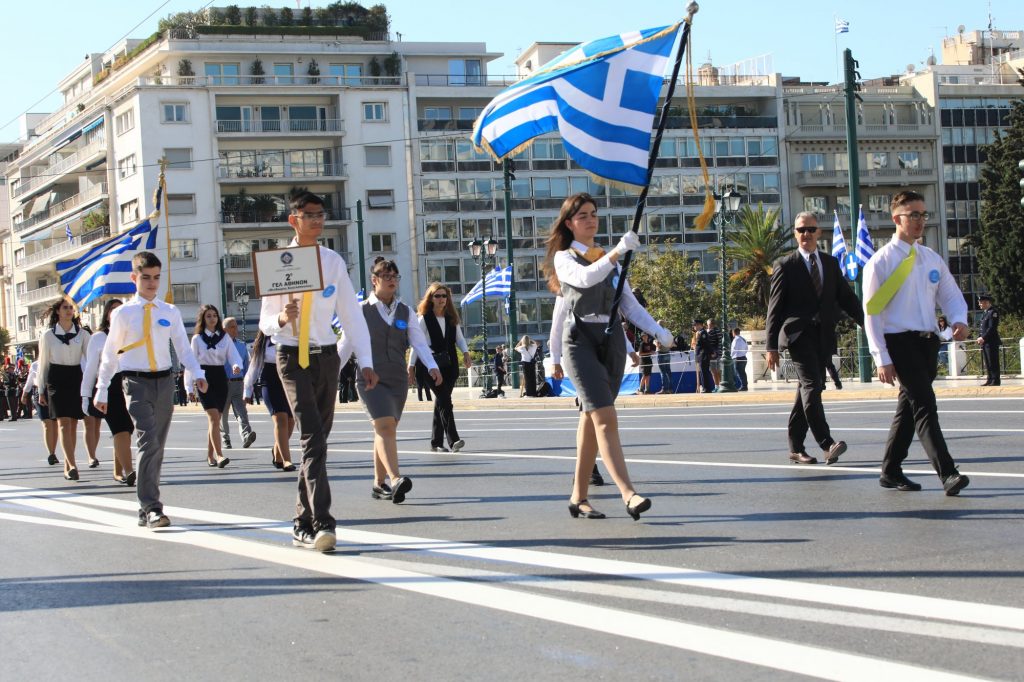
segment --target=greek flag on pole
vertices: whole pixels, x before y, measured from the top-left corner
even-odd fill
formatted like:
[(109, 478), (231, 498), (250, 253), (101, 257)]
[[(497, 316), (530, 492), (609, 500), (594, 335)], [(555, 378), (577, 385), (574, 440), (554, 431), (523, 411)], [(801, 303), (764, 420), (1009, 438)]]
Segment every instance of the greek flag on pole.
[(858, 263), (863, 268), (875, 252), (868, 228), (863, 213), (863, 209), (861, 204), (859, 211), (859, 216), (855, 255)]
[(559, 133), (566, 151), (573, 161), (596, 177), (618, 184), (641, 187), (645, 184), (655, 110), (671, 55), (681, 24), (626, 33), (582, 44), (546, 64), (534, 75), (506, 89), (487, 105), (475, 123), (471, 138), (474, 144), (499, 160), (528, 146), (533, 139), (546, 133)]
[(130, 295), (136, 293), (135, 285), (130, 281), (131, 260), (138, 251), (155, 249), (158, 228), (147, 218), (131, 230), (98, 245), (76, 260), (57, 262), (56, 267), (64, 291), (80, 309), (102, 295)]
[(849, 23), (847, 20), (836, 18), (835, 21), (835, 32), (837, 35), (847, 33), (849, 32)]
[(67, 224), (66, 225), (65, 232), (67, 237), (69, 241), (73, 241), (73, 234), (69, 223)]
[(842, 264), (846, 254), (846, 249), (844, 237), (837, 211), (834, 211), (834, 229), (831, 254)]
[[(486, 285), (486, 293), (488, 297), (508, 296), (511, 292), (512, 282), (512, 265), (502, 268), (497, 268), (488, 273), (485, 279)], [(484, 293), (484, 281), (478, 281), (472, 289), (462, 300), (460, 305), (464, 306), (481, 299)]]

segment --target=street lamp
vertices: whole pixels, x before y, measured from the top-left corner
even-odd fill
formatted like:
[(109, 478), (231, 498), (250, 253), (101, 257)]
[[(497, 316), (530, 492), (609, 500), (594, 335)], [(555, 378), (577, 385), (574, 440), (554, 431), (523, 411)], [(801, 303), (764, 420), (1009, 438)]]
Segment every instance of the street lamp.
[(241, 312), (241, 339), (244, 345), (246, 341), (246, 313), (248, 305), (250, 301), (250, 297), (246, 289), (242, 288), (236, 292), (235, 300), (239, 307)]
[(485, 384), (482, 395), (490, 391), (490, 376), (487, 372), (487, 365), (488, 361), (487, 352), (486, 305), (486, 265), (488, 261), (494, 259), (499, 244), (497, 240), (492, 238), (485, 240), (473, 240), (468, 245), (472, 257), (480, 268), (482, 292), (481, 303), (482, 344), (481, 348), (482, 364), (482, 374), (485, 378)]
[(721, 196), (715, 196), (715, 210), (716, 220), (719, 230), (720, 257), (721, 263), (721, 297), (722, 315), (721, 370), (720, 374), (721, 380), (715, 392), (735, 392), (735, 370), (730, 347), (728, 331), (728, 301), (726, 275), (726, 248), (725, 229), (727, 225), (731, 224), (740, 205), (741, 199), (740, 194), (730, 189)]

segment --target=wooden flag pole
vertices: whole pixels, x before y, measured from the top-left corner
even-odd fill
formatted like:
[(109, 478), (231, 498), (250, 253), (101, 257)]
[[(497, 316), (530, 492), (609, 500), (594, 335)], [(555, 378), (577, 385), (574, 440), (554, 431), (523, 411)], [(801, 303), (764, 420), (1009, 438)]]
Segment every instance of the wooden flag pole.
[(171, 266), (172, 260), (169, 218), (169, 200), (167, 194), (165, 173), (168, 162), (166, 156), (160, 158), (160, 170), (156, 201), (156, 213), (160, 212), (162, 207), (164, 226), (166, 239), (167, 261), (164, 271), (166, 272), (167, 289), (165, 295), (165, 303), (174, 304)]

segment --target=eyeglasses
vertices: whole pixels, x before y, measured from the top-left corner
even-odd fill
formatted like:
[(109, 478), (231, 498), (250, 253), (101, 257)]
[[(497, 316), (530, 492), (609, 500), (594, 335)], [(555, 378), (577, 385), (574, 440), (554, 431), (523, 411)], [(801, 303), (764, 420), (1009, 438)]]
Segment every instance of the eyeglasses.
[(301, 218), (305, 220), (316, 221), (324, 220), (326, 217), (326, 213), (322, 211), (313, 213), (305, 212), (297, 213), (296, 215)]
[(797, 227), (793, 229), (798, 233), (801, 234), (814, 233), (818, 231), (819, 227)]
[(431, 296), (436, 299), (446, 299), (448, 298), (448, 294), (446, 293), (436, 293)]
[(927, 221), (930, 215), (928, 211), (922, 212), (915, 211), (910, 213), (896, 214), (895, 213), (895, 217), (905, 217), (911, 220), (916, 221)]
[(389, 273), (385, 273), (387, 274), (374, 275), (377, 279), (385, 281), (395, 281), (397, 282), (401, 280), (401, 275), (397, 274)]

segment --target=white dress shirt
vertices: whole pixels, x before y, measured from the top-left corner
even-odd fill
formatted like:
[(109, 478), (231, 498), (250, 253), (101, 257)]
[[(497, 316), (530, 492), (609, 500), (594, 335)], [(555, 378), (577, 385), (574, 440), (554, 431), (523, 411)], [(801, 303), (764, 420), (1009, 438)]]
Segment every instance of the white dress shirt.
[(29, 371), (23, 390), (23, 397), (31, 395), (32, 388), (36, 386), (36, 379), (38, 375), (39, 360), (34, 360), (30, 365)]
[[(426, 335), (419, 325), (414, 323), (413, 319), (415, 312), (410, 306), (408, 325), (407, 329), (409, 346), (413, 349), (413, 354), (418, 354), (424, 358), (424, 364), (428, 369), (437, 369)], [(371, 293), (363, 305), (373, 305), (385, 323), (393, 327), (400, 299), (396, 296), (392, 301), (392, 305), (388, 306)], [(354, 347), (348, 334), (343, 331), (342, 337), (337, 344), (340, 360), (343, 366), (352, 355)], [(416, 364), (414, 359), (411, 364)]]
[[(565, 320), (568, 311), (565, 305), (563, 297), (559, 295), (555, 299), (555, 303), (553, 307), (551, 327), (548, 346), (552, 360), (552, 364), (561, 364), (562, 352), (562, 337)], [(631, 355), (636, 351), (628, 337), (624, 333), (625, 339), (626, 354)]]
[[(344, 259), (335, 252), (320, 245), (319, 249), (323, 278), (324, 290), (312, 293), (312, 318), (310, 322), (310, 346), (334, 346), (338, 340), (330, 321), (336, 314), (345, 332), (351, 337), (355, 353), (361, 368), (373, 368), (369, 333), (353, 288)], [(291, 299), (295, 299), (301, 311), (301, 294), (287, 295), (264, 295), (261, 305), (259, 328), (278, 345), (298, 347), (298, 339), (290, 323), (282, 327), (279, 323), (279, 316)], [(301, 321), (297, 317), (294, 330), (299, 330)], [(294, 238), (288, 246), (298, 246)]]
[(169, 344), (173, 344), (178, 360), (191, 373), (194, 380), (205, 379), (205, 373), (199, 365), (190, 347), (179, 310), (174, 306), (156, 298), (148, 302), (136, 294), (129, 301), (113, 310), (110, 319), (110, 329), (101, 354), (101, 360), (96, 382), (96, 394), (93, 403), (106, 403), (109, 384), (114, 374), (119, 371), (151, 372), (145, 343), (121, 353), (121, 349), (143, 339), (144, 305), (151, 303), (156, 306), (151, 311), (151, 337), (157, 371), (169, 370), (173, 367)]
[(516, 349), (520, 354), (522, 362), (533, 362), (538, 349), (538, 345), (536, 342), (532, 342), (527, 346), (517, 346)]
[(76, 329), (73, 325), (67, 334), (58, 323), (52, 328), (48, 329), (40, 339), (39, 354), (39, 368), (35, 379), (37, 387), (41, 393), (45, 391), (49, 364), (70, 365), (84, 365), (85, 351), (91, 335), (84, 329), (78, 328), (77, 334), (66, 344), (59, 339), (70, 333), (74, 333)]
[(748, 342), (741, 336), (737, 336), (733, 338), (731, 346), (731, 355), (733, 359), (746, 359), (748, 348)]
[(824, 281), (823, 272), (821, 262), (821, 256), (817, 249), (814, 251), (806, 251), (801, 247), (798, 246), (798, 250), (802, 257), (804, 264), (808, 271), (809, 276), (811, 273), (811, 266), (810, 257), (813, 253), (815, 256), (815, 264), (814, 266), (817, 270), (820, 283)]
[(264, 348), (262, 360), (255, 358), (250, 363), (243, 379), (243, 399), (250, 399), (253, 397), (255, 384), (259, 381), (263, 368), (267, 364), (276, 366), (276, 346), (268, 340)]
[[(209, 348), (205, 340), (200, 338), (201, 335), (207, 339), (212, 339), (212, 335), (204, 328), (200, 333), (193, 336), (190, 343), (191, 349), (199, 365), (216, 366), (222, 366), (230, 362), (233, 367), (239, 368), (239, 373), (243, 363), (232, 338), (225, 332), (222, 337), (213, 348)], [(192, 386), (195, 379), (187, 368), (183, 381), (187, 389)], [(236, 375), (228, 374), (229, 378)]]
[(107, 338), (107, 333), (99, 331), (91, 336), (86, 352), (83, 370), (83, 377), (80, 389), (80, 393), (81, 397), (91, 398), (95, 387), (103, 348)]
[(865, 329), (871, 354), (877, 367), (892, 364), (883, 335), (908, 331), (939, 332), (935, 311), (938, 303), (952, 326), (958, 322), (967, 324), (967, 308), (965, 300), (943, 258), (926, 246), (915, 244), (916, 257), (910, 274), (882, 312), (876, 315), (867, 314), (867, 303), (910, 252), (910, 245), (894, 235), (890, 241), (875, 253), (864, 268), (863, 297), (865, 312)]
[[(456, 325), (455, 340), (456, 347), (464, 353), (469, 353), (469, 348), (461, 329), (461, 325)], [(419, 328), (424, 337), (427, 348), (424, 350), (429, 350), (430, 346), (430, 338), (424, 316), (418, 314), (417, 319)], [(447, 321), (444, 316), (439, 317), (434, 316), (441, 330), (442, 337), (446, 335)], [(413, 367), (415, 364), (419, 355), (415, 347), (413, 348), (408, 361), (408, 367)], [(432, 350), (426, 357), (432, 357)], [(429, 367), (427, 363), (423, 363)]]

